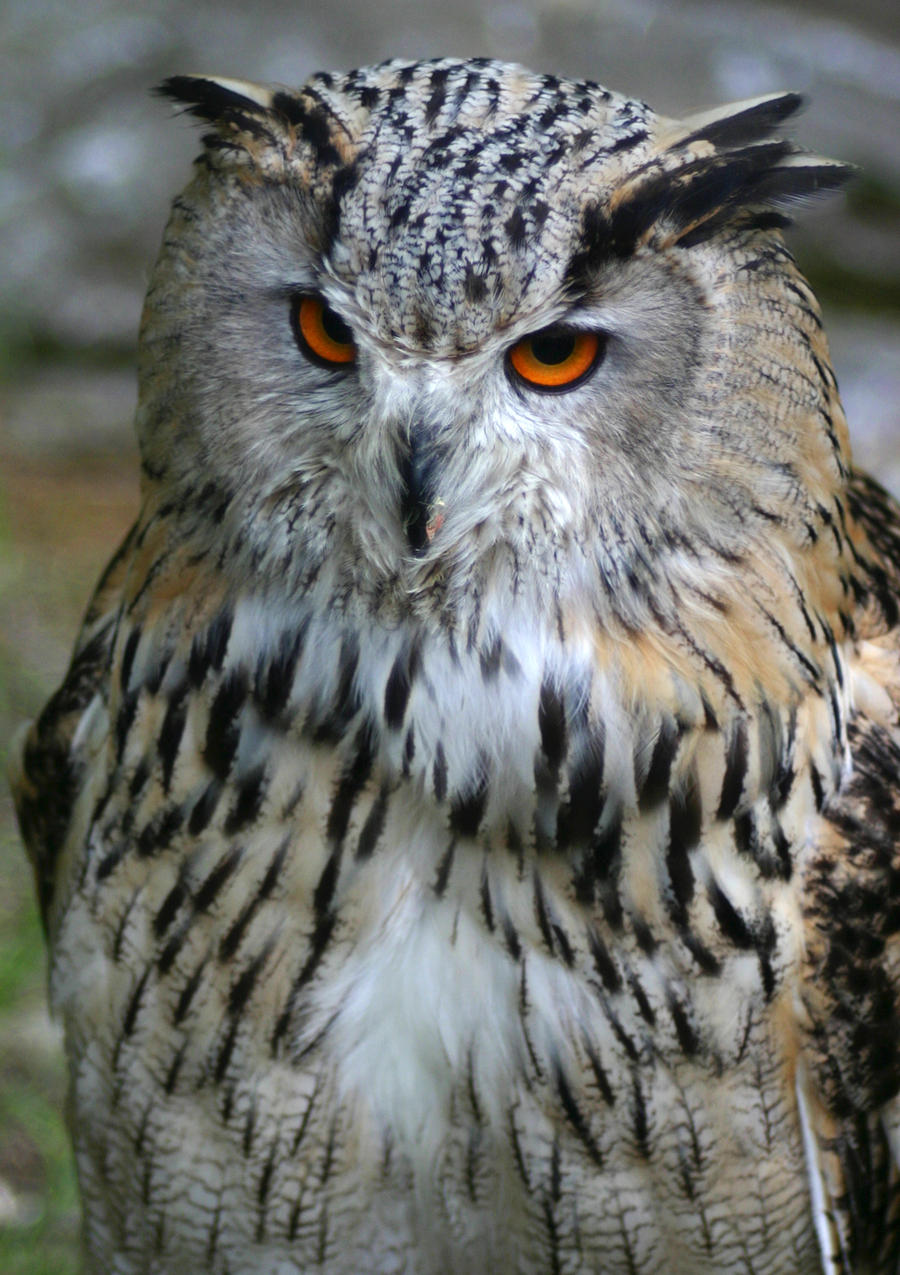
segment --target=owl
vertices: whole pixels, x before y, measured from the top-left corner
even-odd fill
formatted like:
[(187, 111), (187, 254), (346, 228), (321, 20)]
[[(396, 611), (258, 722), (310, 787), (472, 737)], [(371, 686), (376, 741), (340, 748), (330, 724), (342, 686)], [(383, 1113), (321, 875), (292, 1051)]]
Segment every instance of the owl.
[(192, 182), (175, 201), (142, 316), (139, 362), (140, 515), (97, 586), (66, 679), (22, 742), (12, 778), (48, 937), (52, 1005), (64, 1024), (88, 1269), (106, 1275), (471, 1275), (897, 1275), (900, 1257), (900, 508), (854, 468), (818, 306), (782, 239), (787, 204), (843, 182), (847, 168), (803, 152), (777, 132), (800, 100), (786, 92), (675, 120), (599, 86), (485, 60), (442, 59), (315, 76), (299, 90), (202, 77), (171, 77), (161, 89), (208, 126)]

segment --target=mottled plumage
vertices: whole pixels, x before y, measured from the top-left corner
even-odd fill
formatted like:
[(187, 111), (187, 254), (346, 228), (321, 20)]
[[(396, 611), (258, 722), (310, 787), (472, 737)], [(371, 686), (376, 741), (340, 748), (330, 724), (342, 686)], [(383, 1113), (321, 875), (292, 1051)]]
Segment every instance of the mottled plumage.
[(298, 92), (185, 76), (164, 87), (211, 127), (191, 185), (176, 201), (143, 313), (140, 362), (141, 515), (97, 589), (65, 681), (26, 738), (14, 785), (49, 937), (52, 1000), (65, 1025), (74, 1131), (91, 1271), (460, 1275), (898, 1272), (900, 1029), (900, 640), (900, 510), (872, 481), (855, 474), (817, 305), (780, 237), (785, 203), (844, 180), (844, 167), (802, 153), (775, 131), (799, 99), (771, 96), (676, 122), (602, 88), (489, 62), (446, 60), (316, 76)]

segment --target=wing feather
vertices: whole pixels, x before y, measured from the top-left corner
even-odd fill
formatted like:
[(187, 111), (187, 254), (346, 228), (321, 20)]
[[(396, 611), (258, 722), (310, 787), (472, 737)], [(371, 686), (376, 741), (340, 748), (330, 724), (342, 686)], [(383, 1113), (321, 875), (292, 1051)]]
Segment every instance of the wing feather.
[(46, 927), (55, 896), (59, 859), (69, 835), (73, 812), (83, 786), (83, 777), (90, 758), (92, 732), (85, 727), (103, 708), (105, 697), (105, 675), (115, 641), (122, 595), (122, 581), (128, 567), (135, 538), (134, 527), (104, 572), (87, 611), (70, 665), (61, 685), (35, 721), (22, 727), (14, 738), (9, 764), (9, 779), (22, 837), (34, 869), (39, 906)]
[(803, 995), (811, 1026), (797, 1081), (797, 1099), (803, 1130), (813, 1208), (826, 1271), (897, 1275), (900, 1266), (900, 883), (900, 505), (873, 480), (855, 473), (846, 494), (853, 521), (856, 606), (851, 670), (855, 707), (847, 732), (852, 764), (847, 782), (826, 808), (821, 832), (802, 872), (808, 967)]

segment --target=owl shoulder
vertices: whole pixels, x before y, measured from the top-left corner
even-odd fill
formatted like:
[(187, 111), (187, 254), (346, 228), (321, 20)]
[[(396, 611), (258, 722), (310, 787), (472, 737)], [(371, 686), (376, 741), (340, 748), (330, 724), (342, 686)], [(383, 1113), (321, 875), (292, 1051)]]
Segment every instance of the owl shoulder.
[(851, 1269), (896, 1270), (900, 1261), (900, 1099), (900, 805), (900, 504), (873, 479), (854, 472), (847, 488), (848, 523), (839, 533), (854, 538), (851, 595), (854, 607), (847, 673), (852, 708), (847, 727), (848, 758), (843, 785), (823, 805), (817, 834), (806, 858), (801, 883), (806, 965), (802, 987), (804, 1037), (797, 1082), (818, 1224), (833, 1252), (843, 1252)]
[[(84, 777), (92, 752), (91, 739), (106, 735), (107, 676), (116, 637), (123, 595), (123, 585), (131, 559), (137, 529), (133, 526), (103, 573), (87, 609), (71, 660), (62, 683), (34, 722), (24, 724), (13, 740), (9, 760), (9, 779), (22, 837), (33, 866), (40, 908), (45, 927), (54, 897), (60, 856), (69, 838), (75, 809), (84, 787)], [(101, 720), (99, 729), (87, 730), (88, 722)]]

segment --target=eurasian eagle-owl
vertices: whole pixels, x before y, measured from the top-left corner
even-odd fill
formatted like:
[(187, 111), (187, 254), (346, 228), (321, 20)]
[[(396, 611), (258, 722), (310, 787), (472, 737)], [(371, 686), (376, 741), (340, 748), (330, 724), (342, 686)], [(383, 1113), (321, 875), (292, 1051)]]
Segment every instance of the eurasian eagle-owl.
[(900, 692), (897, 506), (854, 470), (817, 305), (781, 238), (786, 202), (842, 181), (846, 168), (803, 153), (776, 132), (799, 98), (770, 96), (675, 121), (600, 87), (483, 60), (437, 60), (315, 76), (298, 91), (199, 77), (173, 77), (163, 90), (211, 125), (192, 183), (175, 203), (142, 318), (138, 427), (144, 476), (141, 514), (97, 588), (66, 679), (24, 742), (15, 784), (49, 938), (52, 999), (66, 1027), (72, 1118), (90, 1266), (96, 1272), (381, 1275), (897, 1271), (899, 1266)]

